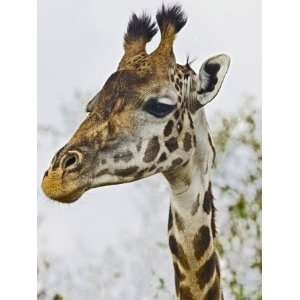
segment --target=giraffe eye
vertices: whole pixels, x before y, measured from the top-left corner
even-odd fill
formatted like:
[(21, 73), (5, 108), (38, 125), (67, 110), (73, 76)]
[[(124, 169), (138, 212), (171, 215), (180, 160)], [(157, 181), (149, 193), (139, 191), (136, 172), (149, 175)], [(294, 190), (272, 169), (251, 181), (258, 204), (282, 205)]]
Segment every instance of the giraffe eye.
[(158, 118), (163, 118), (175, 109), (176, 105), (171, 99), (164, 97), (162, 98), (150, 98), (145, 104), (143, 108), (143, 110), (154, 116)]

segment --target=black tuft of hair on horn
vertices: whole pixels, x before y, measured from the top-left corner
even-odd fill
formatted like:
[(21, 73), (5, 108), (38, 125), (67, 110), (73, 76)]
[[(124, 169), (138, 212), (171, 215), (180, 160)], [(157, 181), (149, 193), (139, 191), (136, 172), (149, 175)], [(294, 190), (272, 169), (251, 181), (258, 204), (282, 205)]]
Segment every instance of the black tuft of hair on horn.
[(151, 17), (144, 12), (139, 18), (136, 14), (132, 14), (127, 27), (127, 31), (124, 37), (126, 42), (127, 41), (142, 38), (147, 42), (149, 42), (157, 32), (157, 30), (155, 22), (152, 22)]
[(176, 5), (165, 7), (165, 5), (162, 5), (162, 8), (157, 12), (156, 17), (157, 22), (161, 31), (163, 31), (164, 26), (168, 24), (172, 24), (174, 27), (177, 34), (187, 22), (187, 17), (183, 11), (181, 6), (177, 4)]

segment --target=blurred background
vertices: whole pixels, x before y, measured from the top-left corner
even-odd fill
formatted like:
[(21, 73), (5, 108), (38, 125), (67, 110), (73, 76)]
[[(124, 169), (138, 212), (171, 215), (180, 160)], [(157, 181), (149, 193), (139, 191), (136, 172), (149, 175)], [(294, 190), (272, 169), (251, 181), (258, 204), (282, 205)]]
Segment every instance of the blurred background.
[[(141, 13), (144, 9), (153, 15), (161, 5), (162, 1), (129, 0), (125, 1), (75, 0), (39, 0), (38, 30), (38, 217), (38, 300), (95, 300), (127, 300), (174, 299), (173, 271), (167, 243), (167, 225), (169, 201), (169, 188), (164, 178), (160, 175), (129, 184), (98, 189), (87, 192), (78, 202), (68, 205), (55, 203), (45, 198), (39, 186), (43, 173), (56, 150), (66, 142), (85, 116), (85, 107), (89, 99), (98, 92), (109, 75), (114, 72), (123, 52), (122, 41), (131, 12)], [(261, 3), (257, 0), (185, 0), (180, 2), (189, 18), (188, 22), (177, 37), (174, 49), (178, 63), (185, 63), (187, 55), (196, 59), (193, 67), (197, 72), (204, 59), (219, 53), (225, 53), (231, 56), (232, 62), (229, 73), (217, 98), (207, 106), (206, 110), (217, 151), (217, 162), (212, 181), (217, 210), (218, 246), (220, 255), (225, 300), (261, 299), (261, 122)], [(158, 45), (159, 33), (147, 48), (151, 51)], [(163, 1), (167, 4), (175, 2)]]

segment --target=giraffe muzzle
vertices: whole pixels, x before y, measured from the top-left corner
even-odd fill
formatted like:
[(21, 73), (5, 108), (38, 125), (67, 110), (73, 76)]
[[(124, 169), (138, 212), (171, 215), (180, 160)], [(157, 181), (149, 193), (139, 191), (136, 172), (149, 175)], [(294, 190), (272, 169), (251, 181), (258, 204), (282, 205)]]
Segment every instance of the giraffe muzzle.
[(86, 177), (82, 176), (78, 176), (80, 171), (82, 162), (82, 154), (78, 151), (74, 150), (70, 150), (58, 158), (55, 158), (54, 161), (49, 168), (45, 173), (42, 182), (42, 189), (46, 196), (54, 200), (64, 203), (71, 203), (77, 200), (85, 191), (89, 189), (89, 183)]

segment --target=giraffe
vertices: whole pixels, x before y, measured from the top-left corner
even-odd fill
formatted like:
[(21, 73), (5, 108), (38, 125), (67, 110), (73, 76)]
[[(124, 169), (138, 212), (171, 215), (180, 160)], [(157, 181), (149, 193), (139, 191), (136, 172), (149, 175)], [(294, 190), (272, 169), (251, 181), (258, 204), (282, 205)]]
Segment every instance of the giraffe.
[[(139, 16), (133, 14), (129, 21), (124, 38), (124, 54), (115, 72), (108, 79), (101, 90), (87, 105), (87, 115), (70, 139), (54, 156), (42, 180), (42, 189), (48, 197), (63, 203), (70, 203), (79, 199), (88, 189), (109, 185), (131, 182), (160, 173), (166, 178), (170, 186), (171, 195), (168, 226), (169, 246), (173, 260), (176, 294), (177, 300), (218, 300), (223, 299), (221, 288), (220, 269), (215, 244), (216, 233), (215, 220), (215, 211), (211, 186), (211, 174), (215, 157), (215, 150), (209, 130), (204, 108), (218, 93), (229, 67), (230, 59), (227, 55), (223, 54), (209, 58), (202, 65), (198, 74), (192, 68), (189, 62), (183, 65), (177, 64), (173, 50), (173, 45), (176, 35), (187, 22), (187, 18), (180, 5), (164, 6), (156, 14), (156, 22), (152, 21), (150, 16), (144, 13)], [(157, 23), (160, 31), (161, 39), (159, 45), (152, 53), (146, 53), (146, 45), (158, 31)]]

